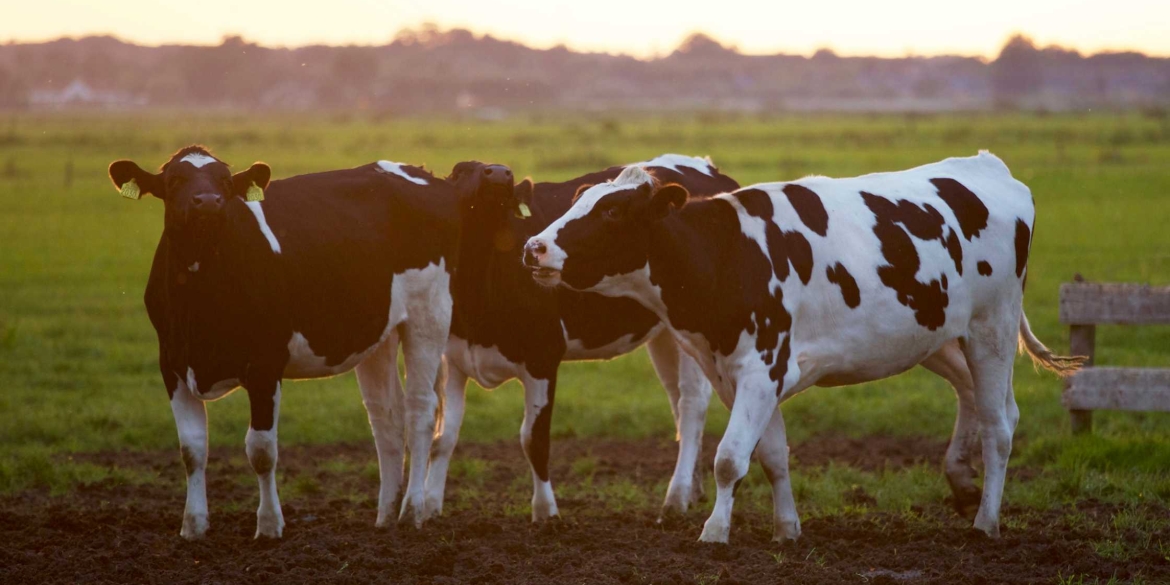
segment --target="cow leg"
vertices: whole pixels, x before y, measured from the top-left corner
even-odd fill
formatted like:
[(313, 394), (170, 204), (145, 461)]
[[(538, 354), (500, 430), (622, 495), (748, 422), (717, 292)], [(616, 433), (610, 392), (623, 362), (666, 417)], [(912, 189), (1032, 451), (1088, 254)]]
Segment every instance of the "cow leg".
[(698, 501), (702, 495), (702, 479), (696, 462), (701, 454), (703, 429), (711, 391), (710, 383), (696, 362), (680, 350), (673, 338), (668, 332), (664, 332), (647, 342), (648, 352), (660, 380), (669, 398), (676, 425), (676, 438), (679, 442), (679, 450), (676, 465), (662, 509), (662, 516), (672, 513), (684, 514), (690, 504)]
[(206, 409), (203, 401), (194, 396), (183, 382), (179, 381), (170, 402), (178, 433), (182, 461), (187, 475), (187, 495), (184, 515), (180, 534), (184, 538), (190, 540), (202, 538), (209, 528), (208, 509), (206, 494), (206, 479), (205, 475), (208, 455), (208, 431)]
[[(735, 488), (747, 472), (752, 453), (772, 419), (772, 415), (778, 406), (777, 384), (770, 379), (767, 371), (757, 371), (742, 376), (737, 383), (731, 415), (727, 428), (716, 453), (715, 470), (717, 488), (715, 506), (704, 526), (700, 541), (726, 543), (729, 536)], [(796, 368), (794, 359), (790, 369)]]
[(801, 532), (799, 517), (796, 508), (788, 469), (789, 449), (787, 443), (785, 425), (781, 409), (776, 407), (755, 451), (758, 458), (772, 487), (773, 494), (774, 532), (773, 542), (796, 541)]
[(521, 379), (525, 390), (525, 414), (521, 429), (521, 443), (532, 468), (534, 487), (532, 502), (532, 522), (544, 521), (559, 514), (548, 471), (549, 459), (551, 419), (555, 400), (556, 373), (549, 379), (537, 379), (525, 376)]
[(465, 408), (465, 393), (467, 376), (457, 368), (452, 368), (445, 385), (446, 401), (444, 408), (444, 418), (442, 434), (437, 438), (432, 447), (426, 481), (426, 496), (425, 505), (427, 518), (440, 515), (442, 511), (447, 475), (450, 461), (457, 443)]
[(257, 529), (254, 537), (281, 538), (284, 525), (283, 517), (277, 492), (275, 472), (278, 459), (277, 442), (277, 427), (280, 403), (280, 380), (247, 387), (250, 403), (251, 419), (245, 442), (248, 459), (258, 479), (260, 494), (260, 501), (257, 513)]
[(977, 511), (982, 497), (981, 490), (975, 484), (977, 473), (972, 464), (972, 459), (979, 436), (978, 431), (979, 423), (974, 394), (974, 383), (963, 352), (957, 340), (948, 343), (921, 363), (923, 367), (947, 380), (955, 390), (958, 400), (957, 415), (951, 440), (945, 456), (945, 473), (954, 497), (954, 505), (957, 512), (966, 517), (973, 517)]
[(973, 380), (975, 402), (980, 424), (985, 477), (980, 507), (973, 526), (994, 538), (999, 536), (999, 514), (1008, 461), (1011, 452), (1013, 431), (1018, 415), (1011, 386), (1019, 316), (1017, 311), (998, 323), (973, 322), (964, 349)]
[(355, 369), (365, 408), (366, 408), (378, 456), (380, 483), (376, 527), (384, 527), (391, 518), (402, 485), (404, 457), (404, 413), (403, 394), (397, 368), (398, 334), (393, 334)]
[(441, 388), (436, 389), (436, 384), (442, 373), (442, 359), (449, 327), (449, 321), (443, 325), (427, 319), (406, 322), (403, 340), (403, 346), (406, 370), (406, 397), (405, 401), (407, 444), (411, 456), (408, 482), (399, 517), (399, 522), (410, 521), (419, 529), (425, 519), (425, 488), (428, 460), (434, 436)]

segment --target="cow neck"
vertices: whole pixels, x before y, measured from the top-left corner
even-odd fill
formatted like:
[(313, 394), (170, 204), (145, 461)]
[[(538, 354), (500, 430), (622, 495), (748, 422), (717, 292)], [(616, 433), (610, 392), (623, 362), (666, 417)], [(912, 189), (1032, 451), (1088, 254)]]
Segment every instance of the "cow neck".
[(521, 288), (527, 283), (536, 286), (521, 262), (520, 249), (513, 224), (505, 210), (473, 214), (464, 208), (460, 235), (458, 265), (454, 278), (454, 291), (457, 319), (466, 327), (476, 327), (499, 311), (499, 304), (510, 299), (518, 299)]
[[(199, 261), (197, 270), (191, 271), (192, 262), (182, 256), (176, 246), (168, 246), (167, 271), (165, 290), (167, 305), (172, 314), (172, 342), (179, 348), (182, 364), (189, 366), (194, 360), (190, 352), (194, 348), (210, 353), (204, 359), (221, 364), (245, 364), (248, 343), (240, 334), (253, 330), (258, 312), (252, 305), (253, 294), (249, 294), (248, 287), (254, 284), (254, 275), (247, 274), (241, 258), (226, 252), (241, 249), (250, 243), (237, 236), (238, 230), (232, 229), (233, 222), (228, 221), (217, 238), (219, 246)], [(173, 239), (173, 234), (163, 234)]]
[(717, 199), (691, 200), (683, 209), (651, 224), (649, 248), (649, 278), (651, 283), (659, 288), (662, 301), (667, 310), (667, 315), (659, 315), (675, 328), (701, 331), (701, 321), (707, 318), (716, 319), (721, 302), (719, 291), (721, 282), (730, 266), (727, 252), (732, 242), (731, 236), (739, 229), (734, 209), (725, 202)]

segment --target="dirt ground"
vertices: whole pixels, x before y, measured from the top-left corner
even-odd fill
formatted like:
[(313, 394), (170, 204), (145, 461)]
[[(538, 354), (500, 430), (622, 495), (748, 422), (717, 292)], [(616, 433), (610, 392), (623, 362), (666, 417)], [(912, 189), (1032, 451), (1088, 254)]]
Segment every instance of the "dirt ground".
[[(84, 456), (92, 462), (158, 474), (158, 480), (139, 485), (106, 482), (82, 487), (65, 496), (31, 492), (0, 498), (0, 583), (436, 583), (1006, 583), (1056, 583), (1059, 576), (1081, 575), (1126, 581), (1138, 576), (1148, 583), (1170, 583), (1170, 564), (1153, 546), (1121, 562), (1098, 556), (1090, 542), (1103, 539), (1115, 506), (1086, 501), (1075, 509), (1092, 521), (1069, 523), (1071, 509), (1034, 512), (1025, 529), (1005, 528), (1001, 540), (986, 539), (942, 504), (927, 505), (915, 515), (873, 512), (804, 519), (802, 540), (782, 546), (772, 543), (770, 516), (758, 511), (737, 512), (729, 546), (696, 543), (705, 515), (700, 511), (659, 525), (655, 505), (616, 510), (580, 486), (558, 493), (562, 519), (537, 527), (526, 519), (530, 477), (517, 444), (461, 446), (455, 457), (491, 461), (474, 480), (451, 480), (447, 500), (466, 502), (418, 531), (408, 527), (374, 529), (376, 477), (367, 466), (375, 460), (372, 445), (281, 447), (280, 478), (286, 527), (281, 541), (253, 541), (257, 487), (240, 449), (213, 451), (208, 474), (212, 529), (202, 542), (184, 542), (178, 535), (184, 499), (178, 452), (98, 454)], [(603, 485), (610, 477), (650, 488), (669, 478), (675, 450), (668, 441), (627, 442), (568, 439), (554, 442), (554, 480), (581, 474), (572, 462), (590, 459), (590, 485)], [(946, 445), (932, 440), (820, 438), (795, 446), (793, 472), (833, 462), (871, 469), (940, 461)], [(1005, 518), (1021, 511), (1006, 507)]]

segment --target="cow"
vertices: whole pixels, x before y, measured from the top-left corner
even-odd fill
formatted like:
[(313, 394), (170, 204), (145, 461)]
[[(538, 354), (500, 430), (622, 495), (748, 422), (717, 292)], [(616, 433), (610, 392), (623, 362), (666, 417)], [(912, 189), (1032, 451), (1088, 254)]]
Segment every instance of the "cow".
[[(247, 456), (261, 488), (255, 537), (281, 538), (284, 522), (276, 489), (277, 431), (283, 379), (321, 378), (355, 369), (376, 444), (381, 478), (376, 525), (387, 525), (402, 483), (405, 433), (409, 452), (428, 454), (442, 403), (442, 356), (449, 330), (452, 305), (450, 286), (456, 258), (459, 221), (453, 185), (416, 167), (383, 161), (348, 170), (324, 172), (269, 182), (271, 169), (261, 162), (233, 175), (227, 164), (200, 145), (180, 149), (155, 174), (129, 160), (112, 162), (108, 175), (126, 197), (152, 194), (164, 203), (164, 225), (145, 291), (147, 313), (158, 336), (160, 370), (174, 416), (187, 478), (187, 500), (180, 534), (189, 540), (204, 536), (209, 527), (205, 472), (208, 454), (206, 402), (221, 398), (242, 386), (248, 394), (251, 418), (245, 441)], [(422, 524), (426, 456), (413, 457), (399, 519)], [(407, 373), (404, 398), (396, 366), (400, 341)], [(494, 184), (489, 178), (467, 177), (478, 184)]]
[[(491, 389), (510, 379), (519, 379), (524, 388), (526, 404), (520, 442), (531, 465), (534, 488), (531, 519), (537, 522), (559, 514), (549, 478), (549, 436), (559, 363), (564, 361), (610, 359), (645, 345), (671, 402), (680, 444), (677, 464), (664, 504), (664, 512), (682, 512), (701, 495), (702, 484), (694, 477), (711, 387), (695, 362), (682, 354), (656, 315), (632, 300), (566, 290), (548, 291), (533, 282), (519, 255), (525, 241), (569, 209), (578, 190), (615, 178), (627, 167), (617, 166), (561, 183), (518, 183), (514, 193), (461, 191), (460, 210), (462, 221), (459, 267), (454, 280), (454, 316), (446, 356), (450, 366), (443, 433), (435, 442), (428, 471), (426, 508), (429, 516), (441, 513), (447, 470), (464, 415), (466, 380), (470, 378)], [(677, 155), (664, 155), (639, 164), (687, 187), (696, 195), (711, 195), (738, 188), (737, 182), (718, 171), (709, 159)], [(456, 166), (452, 179), (459, 182), (467, 175), (490, 172), (492, 167), (468, 163)]]
[[(659, 183), (642, 168), (629, 168), (613, 181), (587, 189), (568, 212), (526, 243), (525, 261), (541, 284), (635, 299), (666, 321), (681, 346), (699, 362), (732, 412), (715, 459), (716, 502), (699, 540), (727, 543), (734, 495), (754, 450), (773, 486), (774, 540), (796, 539), (801, 532), (788, 473), (788, 447), (779, 403), (812, 386), (850, 385), (888, 377), (920, 365), (950, 381), (959, 397), (958, 416), (947, 455), (946, 473), (960, 507), (979, 502), (973, 525), (991, 537), (998, 536), (1000, 504), (1012, 439), (1019, 415), (1010, 384), (1016, 343), (1038, 364), (1064, 376), (1078, 369), (1084, 358), (1056, 356), (1033, 335), (1021, 306), (1035, 214), (1031, 193), (997, 157), (983, 150), (977, 156), (949, 159), (908, 170), (840, 179), (813, 176), (796, 181), (755, 185), (708, 199), (690, 199), (684, 186)], [(985, 472), (982, 493), (974, 484), (970, 458), (980, 438)]]

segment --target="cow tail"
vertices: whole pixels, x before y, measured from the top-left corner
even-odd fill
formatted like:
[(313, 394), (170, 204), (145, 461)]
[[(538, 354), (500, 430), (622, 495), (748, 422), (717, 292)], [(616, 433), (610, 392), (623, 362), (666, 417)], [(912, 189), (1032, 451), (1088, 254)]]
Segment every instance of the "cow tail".
[(1044, 368), (1061, 377), (1067, 377), (1079, 371), (1088, 359), (1088, 356), (1064, 356), (1055, 354), (1034, 335), (1025, 314), (1021, 311), (1019, 330), (1019, 348), (1021, 353), (1026, 352), (1035, 364)]
[(436, 418), (435, 423), (434, 438), (437, 439), (444, 433), (445, 411), (445, 389), (448, 376), (448, 368), (447, 359), (444, 354), (441, 358), (435, 381), (434, 390), (437, 397), (437, 405), (435, 413)]

